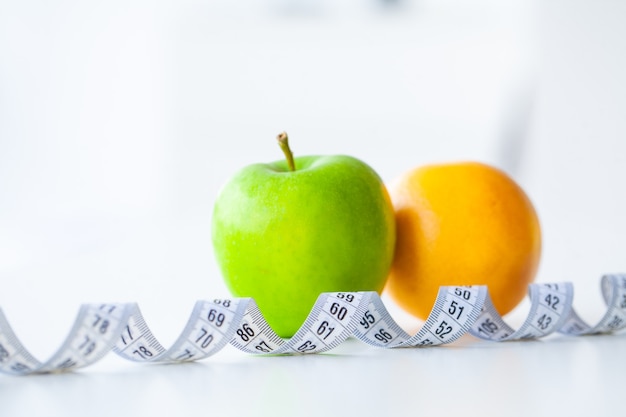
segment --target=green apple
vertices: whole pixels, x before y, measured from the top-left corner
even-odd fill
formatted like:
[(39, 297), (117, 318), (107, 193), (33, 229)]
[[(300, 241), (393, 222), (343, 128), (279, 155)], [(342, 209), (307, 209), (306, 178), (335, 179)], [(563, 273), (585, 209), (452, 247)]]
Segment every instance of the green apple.
[(227, 287), (236, 297), (253, 297), (272, 328), (282, 337), (291, 337), (301, 325), (321, 292), (346, 291), (382, 291), (394, 255), (395, 235), (394, 212), (385, 186), (375, 171), (362, 161), (350, 156), (307, 156), (294, 158), (289, 149), (287, 134), (281, 133), (277, 138), (286, 156), (285, 160), (264, 164), (253, 164), (242, 169), (223, 187), (215, 203), (212, 219), (212, 239), (215, 255)]

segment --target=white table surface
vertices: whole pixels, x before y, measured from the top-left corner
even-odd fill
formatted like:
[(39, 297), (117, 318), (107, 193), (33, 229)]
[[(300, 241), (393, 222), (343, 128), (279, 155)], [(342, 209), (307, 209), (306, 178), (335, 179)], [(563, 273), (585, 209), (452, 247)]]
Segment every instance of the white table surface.
[[(0, 0), (0, 305), (21, 340), (39, 359), (46, 359), (62, 341), (81, 302), (137, 301), (153, 331), (166, 347), (177, 337), (196, 299), (228, 296), (211, 253), (209, 224), (212, 205), (221, 184), (242, 165), (281, 158), (272, 138), (281, 130), (289, 131), (295, 154), (348, 153), (366, 160), (388, 181), (415, 165), (441, 160), (478, 159), (503, 167), (524, 186), (537, 208), (542, 222), (544, 249), (537, 282), (572, 281), (576, 288), (574, 307), (593, 324), (604, 312), (598, 285), (601, 273), (626, 271), (622, 238), (626, 233), (624, 179), (626, 175), (626, 25), (624, 2), (600, 1), (501, 2), (419, 1), (294, 1), (228, 2), (176, 1), (48, 2)], [(449, 347), (382, 351), (351, 341), (324, 355), (286, 357), (251, 357), (230, 347), (199, 364), (138, 366), (111, 355), (92, 367), (71, 374), (0, 378), (0, 416), (263, 415), (425, 415), (544, 416), (623, 415), (626, 334), (573, 338), (559, 335), (533, 342), (487, 343), (467, 337)], [(528, 307), (524, 303), (507, 320), (518, 325)]]

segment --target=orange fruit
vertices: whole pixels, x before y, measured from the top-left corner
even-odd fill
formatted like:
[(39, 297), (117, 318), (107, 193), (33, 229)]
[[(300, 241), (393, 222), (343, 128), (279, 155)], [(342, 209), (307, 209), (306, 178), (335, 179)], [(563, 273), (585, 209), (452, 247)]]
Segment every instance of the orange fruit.
[(541, 247), (541, 234), (539, 220), (531, 202), (521, 187), (502, 171), (482, 163), (464, 162), (424, 166), (407, 172), (390, 185), (389, 190), (394, 205), (397, 230), (395, 255), (385, 290), (398, 305), (416, 317), (426, 319), (433, 306), (439, 287), (443, 285), (487, 285), (495, 307), (502, 316), (512, 310), (527, 294), (528, 284), (534, 280), (540, 259)]

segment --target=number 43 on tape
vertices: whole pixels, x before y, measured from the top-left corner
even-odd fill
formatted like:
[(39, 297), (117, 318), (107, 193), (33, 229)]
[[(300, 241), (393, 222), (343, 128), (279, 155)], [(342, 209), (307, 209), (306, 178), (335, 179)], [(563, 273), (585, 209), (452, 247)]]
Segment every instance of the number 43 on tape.
[(168, 350), (154, 338), (136, 303), (114, 304), (86, 304), (81, 306), (74, 324), (62, 345), (46, 362), (40, 362), (20, 343), (0, 309), (0, 372), (13, 375), (58, 372), (81, 368), (95, 363), (111, 351), (128, 360), (138, 362), (183, 362), (200, 360), (216, 353), (228, 344), (250, 354), (294, 354), (319, 353), (333, 349), (352, 335), (367, 344), (380, 348), (426, 347), (451, 343), (466, 333), (490, 341), (506, 341), (541, 338), (555, 332), (574, 336), (614, 332), (626, 328), (626, 275), (612, 274), (601, 277), (601, 291), (608, 309), (596, 326), (590, 326), (577, 315), (572, 306), (574, 289), (571, 283), (533, 284), (529, 285), (530, 310), (526, 319), (517, 330), (510, 327), (495, 310), (485, 286), (451, 286), (441, 287), (431, 312), (421, 329), (414, 336), (407, 333), (393, 320), (376, 292), (342, 292), (321, 294), (298, 332), (290, 339), (282, 339), (270, 327), (252, 298), (223, 299), (197, 302), (182, 333)]

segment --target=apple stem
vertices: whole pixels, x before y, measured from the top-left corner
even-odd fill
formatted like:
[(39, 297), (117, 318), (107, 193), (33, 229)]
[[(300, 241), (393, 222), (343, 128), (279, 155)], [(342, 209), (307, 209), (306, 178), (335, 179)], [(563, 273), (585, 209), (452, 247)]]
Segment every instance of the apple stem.
[(280, 147), (284, 154), (290, 171), (295, 171), (296, 169), (293, 155), (289, 146), (288, 140), (288, 136), (286, 132), (281, 132), (277, 137), (278, 142)]

